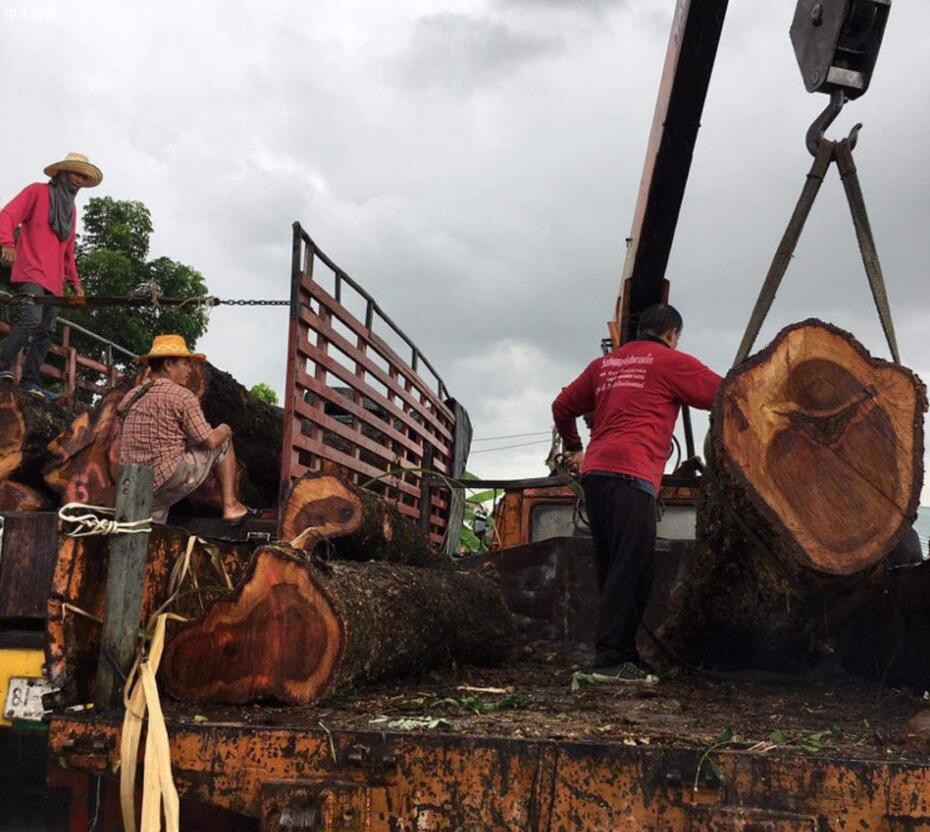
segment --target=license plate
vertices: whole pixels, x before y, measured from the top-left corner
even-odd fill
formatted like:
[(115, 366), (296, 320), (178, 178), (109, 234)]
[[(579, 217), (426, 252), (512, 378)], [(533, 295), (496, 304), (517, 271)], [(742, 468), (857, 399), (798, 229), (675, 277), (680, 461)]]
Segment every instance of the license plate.
[(45, 710), (42, 701), (43, 695), (50, 693), (51, 689), (45, 679), (33, 677), (10, 677), (3, 715), (8, 720), (41, 721)]

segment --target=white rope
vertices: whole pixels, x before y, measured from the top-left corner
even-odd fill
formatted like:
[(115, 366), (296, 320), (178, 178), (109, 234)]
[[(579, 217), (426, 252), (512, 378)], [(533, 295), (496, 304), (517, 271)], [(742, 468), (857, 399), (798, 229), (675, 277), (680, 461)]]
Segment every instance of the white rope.
[(96, 506), (73, 502), (60, 507), (58, 515), (62, 523), (62, 533), (70, 537), (76, 538), (100, 535), (129, 534), (147, 533), (151, 531), (152, 518), (133, 521), (115, 521), (115, 508)]

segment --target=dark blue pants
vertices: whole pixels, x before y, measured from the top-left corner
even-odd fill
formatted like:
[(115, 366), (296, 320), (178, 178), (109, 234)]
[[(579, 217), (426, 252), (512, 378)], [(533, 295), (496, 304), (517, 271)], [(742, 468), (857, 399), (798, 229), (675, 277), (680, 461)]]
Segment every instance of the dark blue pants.
[(631, 485), (621, 477), (587, 475), (582, 481), (595, 552), (596, 575), (599, 598), (595, 667), (606, 667), (629, 661), (640, 661), (636, 645), (636, 636), (648, 602), (653, 582), (656, 532), (656, 502), (653, 496)]
[[(41, 384), (41, 369), (55, 332), (58, 308), (52, 305), (27, 305), (20, 306), (20, 317), (13, 329), (0, 348), (0, 371), (10, 371), (25, 343), (30, 342), (23, 368), (21, 379), (22, 384)], [(50, 293), (37, 283), (20, 283), (14, 285), (18, 293), (41, 297)]]

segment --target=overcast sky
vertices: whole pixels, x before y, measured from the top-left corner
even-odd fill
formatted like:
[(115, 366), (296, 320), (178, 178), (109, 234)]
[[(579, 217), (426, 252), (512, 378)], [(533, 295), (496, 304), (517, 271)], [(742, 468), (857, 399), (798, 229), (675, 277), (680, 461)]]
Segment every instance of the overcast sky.
[[(416, 341), (471, 413), (477, 439), (549, 430), (549, 401), (596, 354), (615, 300), (675, 0), (345, 0), (308, 3), (61, 3), (25, 0), (3, 9), (4, 120), (0, 198), (7, 199), (68, 151), (86, 152), (105, 172), (97, 194), (144, 201), (154, 216), (153, 256), (167, 255), (198, 268), (219, 297), (286, 297), (289, 275), (290, 223), (298, 218), (327, 253), (368, 290)], [(728, 369), (759, 286), (810, 165), (803, 134), (827, 99), (805, 93), (788, 38), (794, 1), (732, 0), (669, 270), (671, 297), (687, 319), (682, 346), (722, 373)], [(888, 283), (904, 362), (929, 379), (930, 166), (925, 145), (930, 118), (930, 3), (896, 2), (871, 91), (840, 119), (837, 132), (864, 121), (857, 158)], [(836, 174), (825, 186), (760, 342), (788, 323), (815, 315), (850, 329), (876, 354), (886, 355)], [(282, 391), (285, 359), (286, 312), (219, 309), (200, 347), (247, 385), (263, 380)], [(547, 443), (472, 456), (470, 468), (484, 476), (542, 475)], [(475, 451), (532, 440), (477, 442)]]

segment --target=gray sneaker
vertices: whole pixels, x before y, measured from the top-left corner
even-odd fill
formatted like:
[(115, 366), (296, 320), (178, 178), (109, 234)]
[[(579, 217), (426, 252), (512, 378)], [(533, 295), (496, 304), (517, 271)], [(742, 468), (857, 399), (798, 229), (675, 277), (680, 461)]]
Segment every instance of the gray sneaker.
[(591, 676), (597, 681), (603, 683), (634, 685), (656, 685), (659, 680), (657, 676), (649, 673), (634, 662), (628, 661), (621, 664), (607, 667), (597, 667), (592, 670)]
[(15, 376), (13, 372), (9, 370), (0, 370), (0, 382), (15, 382)]

